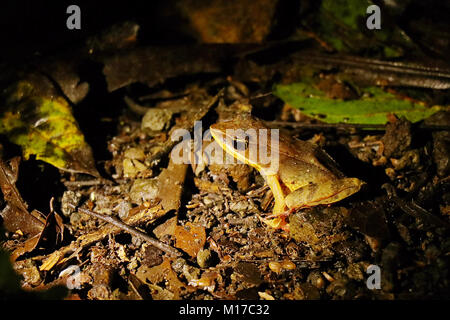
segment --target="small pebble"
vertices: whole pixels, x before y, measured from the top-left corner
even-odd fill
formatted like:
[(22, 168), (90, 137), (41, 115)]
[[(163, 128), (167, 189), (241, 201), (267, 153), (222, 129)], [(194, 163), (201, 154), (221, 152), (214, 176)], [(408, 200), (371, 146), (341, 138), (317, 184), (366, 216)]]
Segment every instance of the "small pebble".
[(205, 268), (211, 266), (212, 259), (212, 255), (210, 250), (208, 249), (201, 249), (197, 254), (197, 261), (198, 265), (202, 268)]
[(276, 273), (280, 273), (282, 268), (281, 263), (280, 263), (276, 261), (271, 261), (270, 263), (269, 261), (269, 266), (270, 270)]
[(282, 268), (286, 270), (292, 270), (296, 269), (296, 267), (295, 263), (289, 260), (284, 260), (281, 264)]
[(168, 128), (171, 119), (173, 114), (171, 111), (163, 109), (151, 108), (146, 113), (143, 118), (141, 123), (141, 127), (143, 130), (148, 129), (152, 131), (161, 131)]

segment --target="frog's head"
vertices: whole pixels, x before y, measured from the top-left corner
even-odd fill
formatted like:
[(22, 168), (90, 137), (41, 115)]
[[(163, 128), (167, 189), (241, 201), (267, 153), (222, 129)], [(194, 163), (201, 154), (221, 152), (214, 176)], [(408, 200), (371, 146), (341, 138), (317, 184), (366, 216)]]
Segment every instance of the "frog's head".
[(261, 121), (254, 117), (249, 113), (241, 113), (230, 119), (224, 120), (211, 125), (211, 131), (216, 131), (214, 132), (220, 131), (225, 133), (226, 130), (233, 130), (241, 129), (245, 131), (249, 129), (265, 129), (267, 128)]
[[(271, 129), (267, 128), (261, 121), (253, 117), (249, 114), (240, 115), (233, 119), (219, 122), (210, 127), (210, 131), (212, 136), (215, 140), (224, 150), (235, 158), (254, 167), (259, 171), (269, 170), (267, 169), (277, 170), (278, 163), (276, 161), (276, 168), (274, 160), (278, 161), (278, 150), (275, 146), (275, 141), (278, 145), (278, 136), (275, 136)], [(279, 130), (275, 129), (277, 134)]]

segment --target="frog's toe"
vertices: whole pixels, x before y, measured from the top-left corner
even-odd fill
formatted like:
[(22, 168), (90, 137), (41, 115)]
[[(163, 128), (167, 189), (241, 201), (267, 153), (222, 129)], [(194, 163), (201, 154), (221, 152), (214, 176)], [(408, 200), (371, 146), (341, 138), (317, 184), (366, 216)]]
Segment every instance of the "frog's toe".
[(266, 217), (267, 219), (281, 217), (285, 218), (292, 214), (296, 209), (294, 208), (281, 212), (277, 213), (275, 213)]
[(269, 218), (265, 218), (259, 217), (260, 221), (264, 223), (270, 227), (274, 229), (281, 229), (288, 232), (289, 230), (289, 225), (286, 220), (287, 215), (277, 215), (276, 217), (271, 219)]

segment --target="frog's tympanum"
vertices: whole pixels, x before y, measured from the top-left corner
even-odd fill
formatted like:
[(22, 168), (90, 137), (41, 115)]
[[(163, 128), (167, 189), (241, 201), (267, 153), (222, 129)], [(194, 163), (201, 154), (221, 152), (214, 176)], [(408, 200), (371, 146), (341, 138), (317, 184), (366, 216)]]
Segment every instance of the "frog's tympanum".
[[(296, 209), (337, 202), (359, 191), (364, 182), (356, 178), (346, 178), (337, 168), (335, 161), (324, 151), (313, 143), (296, 139), (278, 131), (278, 141), (271, 139), (273, 132), (261, 121), (247, 114), (238, 116), (232, 120), (222, 121), (211, 126), (210, 131), (212, 136), (224, 150), (235, 158), (257, 169), (265, 179), (273, 194), (275, 203), (272, 216), (262, 220), (267, 224), (274, 228), (288, 229), (288, 225), (285, 220), (289, 213)], [(259, 157), (249, 150), (259, 150), (263, 142), (268, 154), (277, 155), (277, 167), (271, 163), (262, 163)], [(257, 139), (253, 139), (247, 135), (242, 135), (242, 131), (249, 133), (256, 133)], [(261, 130), (270, 136), (260, 140)], [(278, 143), (276, 147), (278, 152), (274, 153), (274, 141)]]

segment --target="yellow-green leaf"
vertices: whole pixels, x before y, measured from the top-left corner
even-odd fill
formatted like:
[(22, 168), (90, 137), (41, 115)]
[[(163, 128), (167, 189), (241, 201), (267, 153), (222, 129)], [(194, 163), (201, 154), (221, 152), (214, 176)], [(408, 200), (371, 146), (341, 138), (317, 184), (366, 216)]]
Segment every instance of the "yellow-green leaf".
[(99, 176), (95, 167), (91, 148), (86, 142), (72, 114), (71, 107), (64, 98), (56, 94), (49, 94), (30, 81), (23, 80), (14, 84), (7, 89), (0, 110), (0, 134), (6, 135), (10, 141), (21, 146), (24, 158), (28, 159), (31, 155), (35, 155), (36, 159), (44, 161), (66, 171), (84, 173)]

